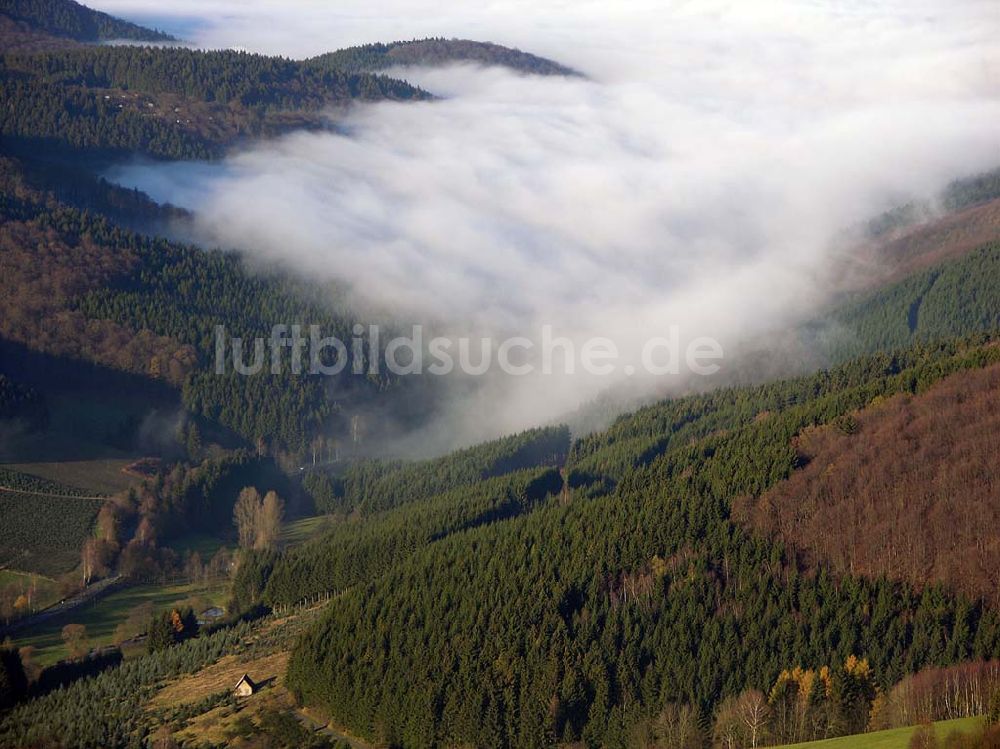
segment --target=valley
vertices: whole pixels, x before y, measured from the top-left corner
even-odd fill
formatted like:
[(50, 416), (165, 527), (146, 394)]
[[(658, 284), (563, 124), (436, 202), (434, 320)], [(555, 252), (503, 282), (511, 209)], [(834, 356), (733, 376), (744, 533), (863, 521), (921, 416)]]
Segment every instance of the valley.
[[(352, 43), (294, 57), (188, 42), (67, 0), (0, 0), (0, 748), (615, 747), (622, 749), (990, 749), (1000, 738), (1000, 170), (973, 115), (925, 169), (822, 171), (850, 157), (850, 117), (803, 122), (793, 76), (768, 93), (789, 110), (770, 111), (712, 66), (625, 73), (635, 50), (601, 70), (610, 41), (539, 23), (566, 60), (454, 35)], [(628, 341), (664, 331), (675, 313), (696, 332), (738, 342), (710, 376), (608, 377), (593, 399), (572, 372), (547, 381), (505, 373), (418, 375), (377, 367), (417, 321), (432, 333), (527, 333), (528, 322), (570, 320), (569, 346), (607, 332)], [(183, 209), (108, 178), (137, 169), (171, 195), (170, 167), (204, 192)], [(341, 341), (313, 360), (333, 374), (295, 372), (291, 327), (313, 325)], [(812, 167), (850, 198), (811, 173), (789, 189), (783, 159), (807, 161), (815, 142), (829, 149)], [(809, 117), (838, 111), (883, 116), (830, 95)], [(932, 119), (932, 143), (948, 143), (950, 118)], [(216, 340), (219, 328), (248, 347), (229, 356)], [(717, 127), (719, 158), (697, 146)], [(923, 106), (943, 93), (900, 89)], [(689, 74), (716, 95), (690, 96)], [(206, 164), (225, 178), (197, 181)], [(757, 151), (776, 173), (760, 176)], [(267, 364), (240, 373), (249, 355)], [(676, 49), (701, 49), (697, 35)]]

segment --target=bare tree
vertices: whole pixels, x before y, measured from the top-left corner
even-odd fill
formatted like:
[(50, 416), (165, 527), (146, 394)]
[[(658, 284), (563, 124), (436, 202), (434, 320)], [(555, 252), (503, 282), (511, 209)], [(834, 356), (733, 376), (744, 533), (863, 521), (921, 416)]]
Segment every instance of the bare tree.
[(769, 709), (766, 698), (759, 690), (749, 690), (740, 695), (736, 703), (736, 711), (746, 730), (750, 743), (751, 749), (756, 749), (758, 743), (763, 737), (769, 716)]
[(256, 548), (260, 549), (271, 548), (277, 541), (280, 531), (284, 513), (284, 503), (274, 490), (268, 492), (264, 498), (259, 517), (256, 541)]
[(318, 457), (321, 457), (325, 443), (324, 438), (320, 435), (318, 435), (311, 441), (312, 465), (316, 466)]
[(213, 579), (219, 580), (226, 577), (231, 573), (233, 560), (231, 552), (225, 547), (220, 547), (211, 560), (208, 565), (207, 574)]
[(199, 552), (196, 550), (188, 556), (185, 565), (185, 573), (189, 580), (194, 581), (199, 581), (204, 577), (205, 571), (205, 567), (203, 563)]
[(653, 746), (665, 749), (700, 749), (704, 743), (703, 736), (698, 721), (697, 711), (692, 706), (669, 703), (655, 717), (652, 724)]
[(85, 586), (89, 584), (95, 575), (99, 574), (102, 564), (102, 553), (101, 542), (96, 538), (90, 537), (84, 543), (81, 553), (81, 566), (83, 582)]
[(117, 545), (119, 542), (119, 508), (114, 502), (108, 501), (103, 504), (97, 516), (97, 533), (99, 538), (112, 544)]
[(140, 544), (147, 545), (151, 545), (155, 543), (156, 535), (156, 531), (155, 526), (149, 515), (143, 515), (139, 523), (133, 539)]
[(253, 547), (258, 534), (259, 521), (261, 513), (261, 500), (257, 489), (251, 486), (245, 488), (241, 491), (235, 504), (233, 513), (234, 523), (237, 527), (240, 547), (246, 549)]
[(723, 749), (738, 749), (743, 745), (746, 732), (738, 707), (739, 698), (735, 697), (728, 697), (717, 706), (713, 728), (713, 739), (715, 744)]
[(742, 498), (734, 502), (733, 515), (737, 521), (777, 537), (787, 544), (809, 550), (814, 564), (831, 566), (834, 572), (907, 582), (919, 588), (938, 582), (973, 599), (982, 598), (994, 605), (1000, 605), (1000, 538), (994, 530), (1000, 523), (1000, 504), (996, 500), (1000, 483), (1000, 411), (995, 407), (1000, 397), (1000, 365), (953, 374), (915, 397), (896, 396), (835, 424), (802, 430), (795, 445), (803, 459), (803, 467), (756, 499)]

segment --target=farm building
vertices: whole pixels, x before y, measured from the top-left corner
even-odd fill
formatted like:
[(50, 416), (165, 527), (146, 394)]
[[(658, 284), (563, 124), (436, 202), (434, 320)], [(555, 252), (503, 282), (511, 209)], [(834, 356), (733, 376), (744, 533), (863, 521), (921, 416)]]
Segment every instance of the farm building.
[(256, 690), (257, 686), (250, 678), (248, 674), (244, 673), (243, 675), (234, 687), (234, 694), (238, 697), (247, 697), (252, 695)]

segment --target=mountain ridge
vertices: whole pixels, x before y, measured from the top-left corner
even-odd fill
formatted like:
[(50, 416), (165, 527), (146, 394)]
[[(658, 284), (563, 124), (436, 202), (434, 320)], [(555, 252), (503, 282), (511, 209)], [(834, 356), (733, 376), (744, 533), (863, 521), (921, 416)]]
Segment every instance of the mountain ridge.
[(67, 39), (77, 42), (95, 43), (119, 40), (146, 42), (178, 42), (176, 38), (164, 32), (147, 28), (90, 8), (73, 0), (0, 0), (0, 14), (27, 26), (28, 30), (43, 33), (52, 37)]
[(309, 58), (306, 63), (322, 67), (329, 67), (354, 72), (373, 72), (397, 66), (436, 66), (459, 63), (502, 66), (524, 74), (581, 77), (580, 73), (555, 61), (495, 43), (462, 39), (436, 37), (386, 43), (371, 43), (342, 49)]

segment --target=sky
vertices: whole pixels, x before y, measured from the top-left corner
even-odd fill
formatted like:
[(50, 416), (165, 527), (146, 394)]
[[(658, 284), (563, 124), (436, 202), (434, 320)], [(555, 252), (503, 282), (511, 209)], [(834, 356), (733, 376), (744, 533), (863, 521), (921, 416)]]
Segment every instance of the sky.
[[(230, 246), (309, 275), (348, 282), (359, 297), (405, 321), (428, 322), (448, 333), (534, 336), (544, 324), (578, 342), (602, 335), (630, 353), (676, 324), (685, 340), (711, 335), (730, 353), (748, 339), (766, 338), (818, 313), (835, 288), (831, 278), (844, 229), (914, 197), (932, 196), (950, 180), (1000, 165), (1000, 56), (995, 43), (1000, 7), (996, 2), (561, 2), (502, 0), (478, 3), (382, 2), (174, 2), (166, 9), (149, 1), (101, 0), (94, 7), (181, 33), (201, 48), (233, 47), (300, 58), (363, 42), (441, 36), (493, 41), (549, 57), (584, 72), (586, 79), (523, 77), (504, 70), (467, 67), (397, 72), (443, 98), (432, 102), (373, 104), (335, 115), (338, 132), (298, 133), (250, 146), (213, 165), (135, 165), (114, 171), (114, 178), (196, 211), (203, 241)], [(628, 375), (492, 378), (455, 417), (479, 425), (483, 408), (495, 413), (490, 428), (507, 431), (559, 417)], [(655, 377), (642, 387), (663, 387)]]

